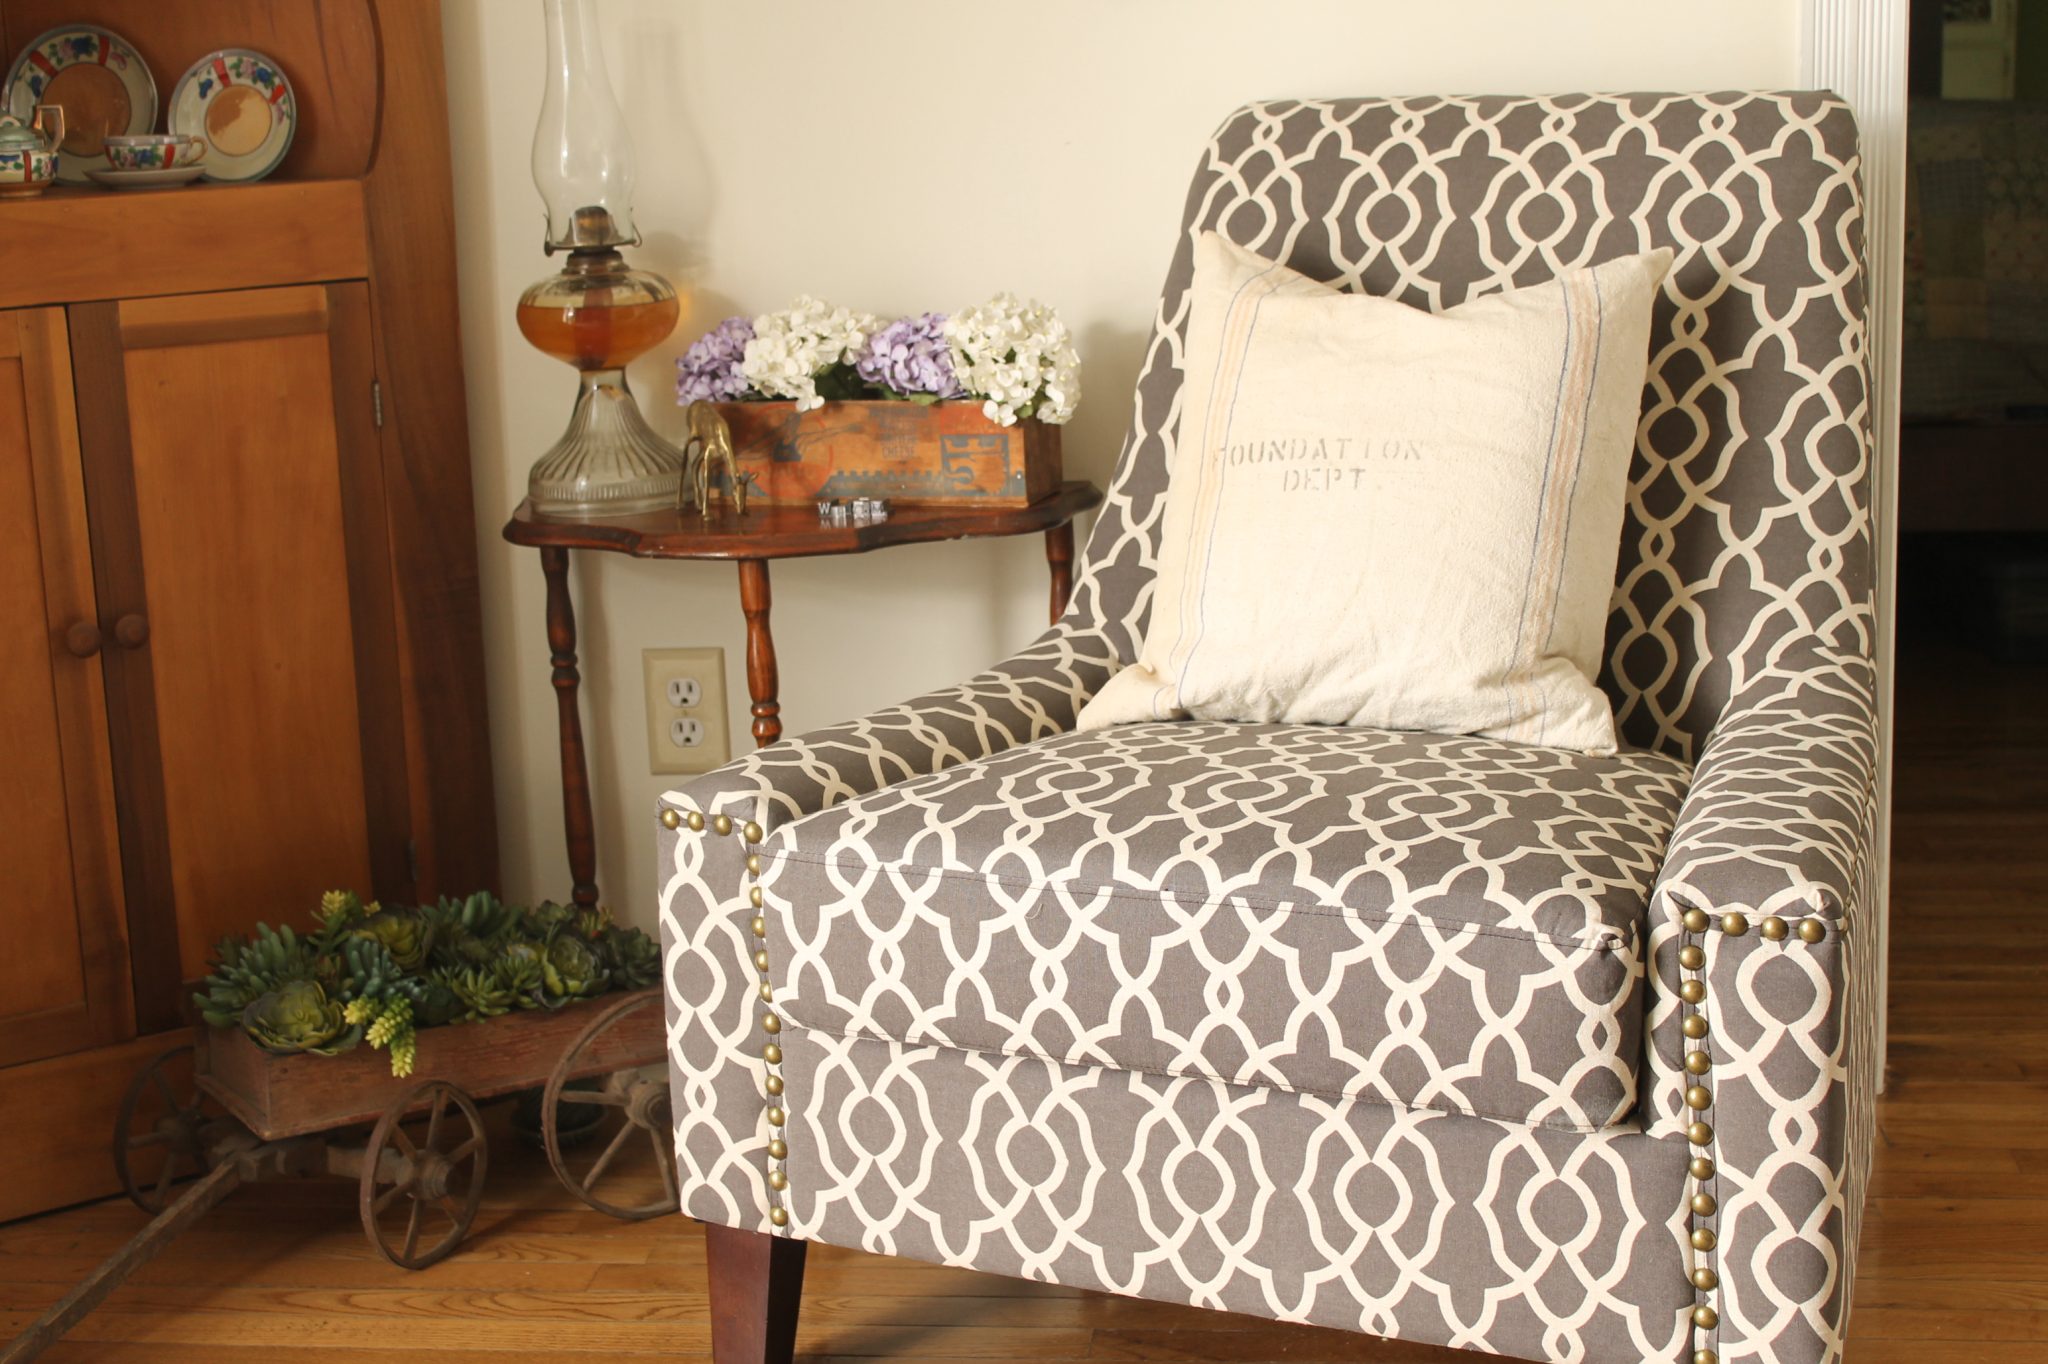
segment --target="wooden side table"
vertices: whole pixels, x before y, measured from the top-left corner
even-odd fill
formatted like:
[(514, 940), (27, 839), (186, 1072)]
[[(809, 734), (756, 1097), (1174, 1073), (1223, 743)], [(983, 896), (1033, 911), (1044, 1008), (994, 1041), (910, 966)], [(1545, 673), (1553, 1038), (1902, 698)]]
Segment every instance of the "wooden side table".
[(809, 505), (754, 506), (743, 518), (722, 502), (707, 520), (693, 513), (669, 511), (594, 521), (552, 520), (535, 515), (524, 501), (501, 532), (509, 543), (538, 548), (546, 583), (547, 638), (558, 705), (565, 829), (575, 904), (591, 908), (597, 903), (594, 824), (579, 710), (575, 622), (568, 584), (569, 553), (572, 549), (605, 551), (658, 560), (725, 560), (738, 565), (741, 606), (746, 624), (747, 673), (753, 736), (760, 747), (781, 737), (778, 666), (770, 625), (769, 560), (860, 553), (895, 545), (1043, 533), (1051, 576), (1051, 619), (1063, 614), (1072, 588), (1073, 519), (1103, 501), (1099, 488), (1074, 480), (1031, 507), (989, 509), (964, 504), (895, 508), (885, 522), (860, 525), (825, 525)]

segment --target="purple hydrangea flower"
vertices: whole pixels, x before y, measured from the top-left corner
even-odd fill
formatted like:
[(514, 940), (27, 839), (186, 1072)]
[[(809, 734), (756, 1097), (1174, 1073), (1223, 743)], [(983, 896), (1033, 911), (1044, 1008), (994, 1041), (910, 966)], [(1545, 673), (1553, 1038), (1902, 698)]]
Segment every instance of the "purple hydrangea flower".
[(681, 405), (700, 400), (727, 401), (739, 399), (749, 391), (749, 383), (740, 370), (748, 342), (754, 337), (754, 324), (751, 316), (734, 316), (726, 319), (697, 340), (678, 361), (677, 398)]
[(927, 394), (940, 398), (956, 398), (964, 393), (955, 375), (950, 348), (945, 335), (945, 316), (936, 312), (897, 320), (871, 335), (855, 365), (859, 375), (866, 381), (905, 396)]

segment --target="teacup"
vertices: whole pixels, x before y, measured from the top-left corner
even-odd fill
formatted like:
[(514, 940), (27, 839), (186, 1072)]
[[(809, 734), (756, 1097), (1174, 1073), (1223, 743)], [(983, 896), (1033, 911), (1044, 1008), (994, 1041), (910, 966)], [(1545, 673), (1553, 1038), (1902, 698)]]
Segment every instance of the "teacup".
[(195, 164), (203, 159), (206, 149), (204, 141), (190, 134), (112, 135), (106, 138), (105, 155), (115, 169), (125, 171), (160, 170)]

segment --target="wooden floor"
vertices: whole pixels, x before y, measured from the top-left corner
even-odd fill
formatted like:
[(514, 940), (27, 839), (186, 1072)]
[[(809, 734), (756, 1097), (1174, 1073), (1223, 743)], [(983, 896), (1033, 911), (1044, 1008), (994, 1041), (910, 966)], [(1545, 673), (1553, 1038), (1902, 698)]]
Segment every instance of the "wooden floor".
[[(1994, 670), (1960, 657), (1922, 659), (1901, 677), (1891, 1060), (1848, 1364), (2038, 1364), (2048, 1360), (2048, 745), (2048, 668)], [(470, 1242), (447, 1263), (414, 1275), (375, 1260), (357, 1227), (354, 1189), (337, 1181), (242, 1190), (44, 1358), (56, 1364), (360, 1364), (401, 1359), (426, 1364), (586, 1364), (615, 1359), (704, 1355), (708, 1348), (700, 1236), (681, 1218), (626, 1225), (577, 1209), (553, 1184), (538, 1154), (497, 1142), (489, 1201)], [(1435, 1364), (1479, 1358), (818, 1248), (811, 1259), (799, 1349), (806, 1357), (1013, 1360), (1361, 1361)], [(136, 1229), (143, 1219), (126, 1203), (108, 1202), (0, 1228), (0, 1329), (12, 1332)]]

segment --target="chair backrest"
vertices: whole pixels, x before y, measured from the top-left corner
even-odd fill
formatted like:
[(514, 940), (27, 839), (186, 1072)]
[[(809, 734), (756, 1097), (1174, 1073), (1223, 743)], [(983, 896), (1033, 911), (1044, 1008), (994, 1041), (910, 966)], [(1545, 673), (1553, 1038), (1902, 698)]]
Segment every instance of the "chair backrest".
[(1192, 242), (1206, 228), (1321, 280), (1435, 309), (1622, 255), (1669, 245), (1677, 252), (1656, 316), (1603, 676), (1627, 742), (1690, 759), (1742, 684), (1793, 645), (1870, 652), (1869, 428), (1857, 129), (1845, 104), (1824, 92), (1287, 101), (1246, 106), (1220, 127), (1196, 172), (1110, 497), (1089, 542), (1074, 607), (1129, 660), (1143, 634), (1176, 425)]

